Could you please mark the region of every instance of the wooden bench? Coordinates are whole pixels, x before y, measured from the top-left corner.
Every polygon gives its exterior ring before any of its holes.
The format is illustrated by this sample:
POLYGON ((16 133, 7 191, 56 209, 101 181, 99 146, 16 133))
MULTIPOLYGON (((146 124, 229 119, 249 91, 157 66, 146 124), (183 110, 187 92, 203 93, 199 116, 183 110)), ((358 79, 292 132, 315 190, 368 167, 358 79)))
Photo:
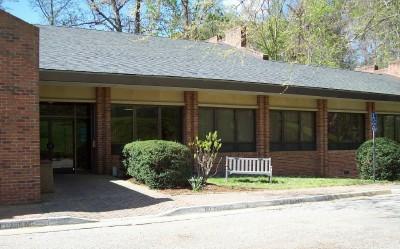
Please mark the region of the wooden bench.
POLYGON ((252 175, 265 175, 269 177, 269 182, 273 181, 272 180, 272 171, 271 158, 251 158, 231 157, 226 157, 225 166, 226 164, 226 172, 225 177, 227 181, 229 175, 233 174, 252 175))

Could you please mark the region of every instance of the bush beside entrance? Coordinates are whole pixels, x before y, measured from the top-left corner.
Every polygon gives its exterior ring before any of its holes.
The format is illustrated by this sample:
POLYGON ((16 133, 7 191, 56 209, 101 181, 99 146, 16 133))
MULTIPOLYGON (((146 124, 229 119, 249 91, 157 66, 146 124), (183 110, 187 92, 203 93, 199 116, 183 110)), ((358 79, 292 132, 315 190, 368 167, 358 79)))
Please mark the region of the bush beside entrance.
POLYGON ((151 188, 157 188, 159 189, 180 187, 188 185, 187 179, 191 176, 192 171, 191 164, 191 153, 188 147, 179 143, 169 141, 157 140, 149 140, 147 141, 138 141, 127 144, 123 150, 123 165, 128 175, 133 177, 136 180, 147 185, 151 188))
MULTIPOLYGON (((375 142, 376 144, 376 169, 375 176, 377 180, 395 180, 400 179, 400 144, 394 141, 387 138, 376 138, 375 142)), ((372 139, 363 143, 357 150, 356 159, 359 172, 362 179, 373 179, 373 166, 372 162, 373 144, 372 139)))

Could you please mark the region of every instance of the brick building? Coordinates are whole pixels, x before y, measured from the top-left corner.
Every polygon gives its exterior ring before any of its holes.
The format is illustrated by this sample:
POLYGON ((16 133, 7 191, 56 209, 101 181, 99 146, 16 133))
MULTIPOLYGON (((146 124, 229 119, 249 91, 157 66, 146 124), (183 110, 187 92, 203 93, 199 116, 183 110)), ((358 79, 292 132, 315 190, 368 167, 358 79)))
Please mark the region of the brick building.
POLYGON ((40 164, 46 161, 58 172, 89 172, 107 174, 120 165, 120 153, 123 145, 133 140, 164 139, 188 143, 196 136, 203 136, 207 131, 218 130, 223 142, 223 155, 258 157, 272 157, 275 175, 297 175, 355 177, 357 173, 354 156, 355 150, 362 142, 371 137, 369 114, 375 110, 379 115, 380 135, 400 141, 400 78, 389 75, 274 62, 246 48, 245 32, 235 29, 223 39, 219 37, 207 42, 197 42, 82 29, 30 25, 0 10, 0 203, 20 203, 40 200, 40 164))

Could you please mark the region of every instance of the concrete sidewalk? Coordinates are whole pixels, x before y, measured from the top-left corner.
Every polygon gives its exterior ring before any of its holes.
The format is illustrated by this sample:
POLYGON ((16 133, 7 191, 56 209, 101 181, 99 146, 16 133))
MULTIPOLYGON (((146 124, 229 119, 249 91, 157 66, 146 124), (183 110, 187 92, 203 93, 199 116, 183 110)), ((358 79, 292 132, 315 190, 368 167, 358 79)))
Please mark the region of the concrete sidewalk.
POLYGON ((388 191, 395 185, 385 184, 318 188, 287 190, 266 190, 242 192, 202 193, 171 195, 149 189, 141 185, 132 184, 131 182, 105 176, 89 175, 76 177, 71 175, 62 177, 67 179, 55 179, 58 185, 56 194, 45 196, 43 203, 11 206, 0 206, 0 220, 10 221, 14 220, 45 219, 57 217, 72 217, 82 219, 99 220, 156 215, 187 207, 208 206, 217 206, 235 203, 245 203, 266 202, 278 199, 295 199, 326 195, 332 195, 374 191, 388 191))

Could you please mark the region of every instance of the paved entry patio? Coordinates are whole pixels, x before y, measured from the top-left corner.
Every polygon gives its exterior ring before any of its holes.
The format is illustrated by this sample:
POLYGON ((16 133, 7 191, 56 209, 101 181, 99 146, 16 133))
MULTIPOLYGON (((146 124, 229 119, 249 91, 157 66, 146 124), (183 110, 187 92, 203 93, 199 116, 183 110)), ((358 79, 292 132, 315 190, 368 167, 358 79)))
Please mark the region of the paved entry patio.
POLYGON ((129 182, 108 176, 87 174, 57 174, 54 179, 55 187, 55 192, 50 194, 43 194, 41 203, 24 205, 6 206, 0 206, 0 219, 25 218, 31 218, 63 216, 73 216, 97 219, 106 218, 115 218, 157 213, 164 209, 166 210, 175 206, 174 202, 167 196, 154 191, 149 190, 143 187, 131 184, 129 182))
POLYGON ((0 206, 0 219, 44 218, 48 217, 67 216, 100 220, 98 219, 120 218, 144 215, 152 215, 161 213, 179 207, 222 204, 239 202, 243 202, 267 200, 279 198, 299 197, 315 195, 386 189, 390 189, 391 185, 372 185, 337 187, 283 190, 266 190, 235 192, 211 193, 201 193, 169 195, 167 192, 151 190, 144 186, 131 183, 130 181, 117 179, 109 176, 85 174, 65 174, 63 175, 55 175, 55 192, 51 194, 47 194, 43 195, 42 202, 34 204, 6 206, 0 206))

